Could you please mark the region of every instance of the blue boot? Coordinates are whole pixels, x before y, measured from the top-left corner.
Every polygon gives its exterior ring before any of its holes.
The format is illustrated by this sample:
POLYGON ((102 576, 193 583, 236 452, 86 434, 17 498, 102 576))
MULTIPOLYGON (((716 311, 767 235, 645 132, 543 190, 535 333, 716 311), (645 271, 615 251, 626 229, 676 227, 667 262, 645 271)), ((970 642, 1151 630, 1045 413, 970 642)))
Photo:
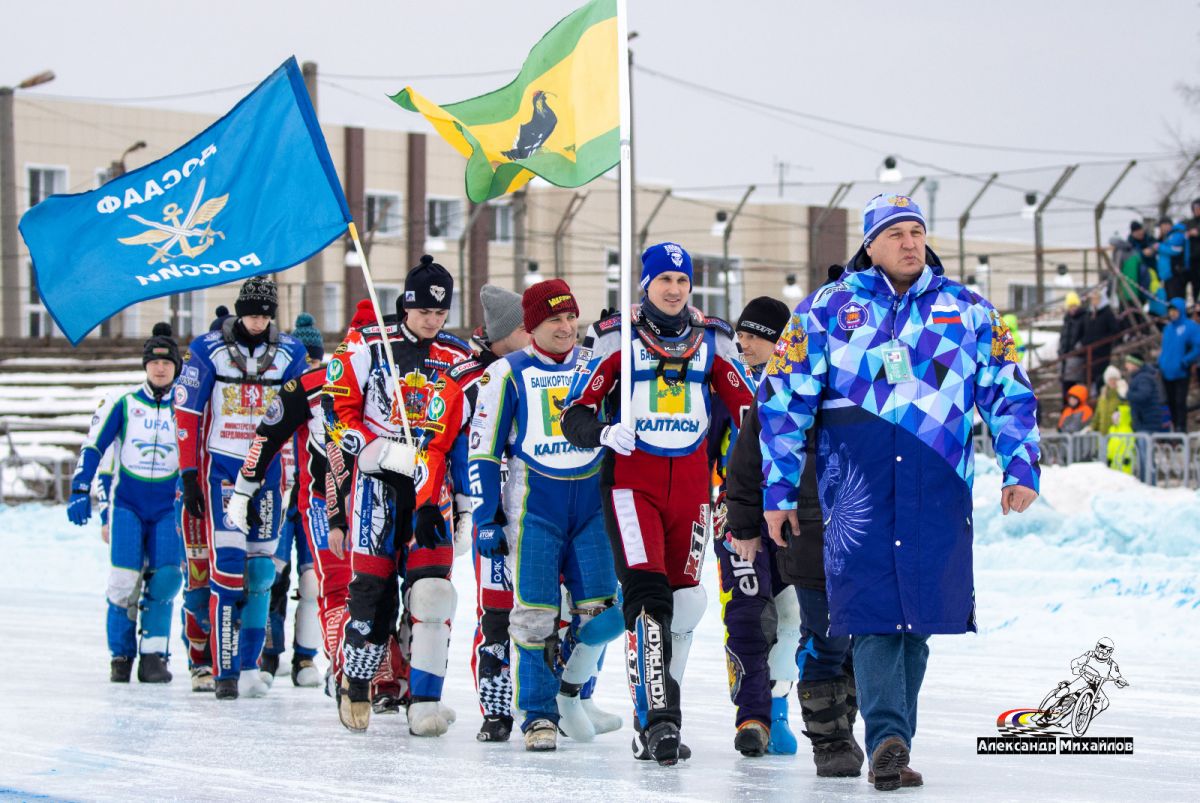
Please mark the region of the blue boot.
POLYGON ((788 697, 772 697, 770 737, 768 745, 768 753, 778 755, 794 755, 797 751, 797 740, 790 728, 788 720, 788 697))

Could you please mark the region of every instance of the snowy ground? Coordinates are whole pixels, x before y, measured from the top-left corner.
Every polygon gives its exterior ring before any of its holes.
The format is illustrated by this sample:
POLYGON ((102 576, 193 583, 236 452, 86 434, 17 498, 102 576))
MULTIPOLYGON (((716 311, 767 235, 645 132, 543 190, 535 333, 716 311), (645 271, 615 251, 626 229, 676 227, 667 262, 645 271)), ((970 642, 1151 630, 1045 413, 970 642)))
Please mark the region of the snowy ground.
MULTIPOLYGON (((6 558, 0 565, 0 642, 6 670, 0 674, 0 799, 476 799, 847 800, 879 797, 862 779, 817 779, 803 743, 799 756, 743 759, 731 749, 733 730, 711 560, 706 570, 711 610, 698 631, 684 690, 684 737, 695 753, 692 761, 671 770, 631 760, 628 727, 586 746, 563 740, 557 754, 527 755, 518 741, 494 746, 474 742, 479 719, 467 668, 472 605, 469 563, 459 562, 456 580, 460 595, 446 696, 460 718, 442 740, 409 737, 402 717, 376 717, 367 735, 351 735, 338 724, 332 703, 317 690, 297 690, 283 676, 267 698, 226 704, 189 692, 182 654, 171 660, 178 680, 167 687, 109 685, 102 618, 106 555, 96 527, 72 528, 62 507, 0 508, 0 537, 6 558)), ((1192 491, 1150 489, 1095 464, 1045 470, 1043 499, 1025 517, 998 516, 998 475, 981 463, 977 487, 977 596, 981 630, 977 636, 934 637, 912 764, 926 775, 926 787, 895 794, 931 800, 1197 800, 1200 782, 1193 746, 1200 740, 1198 661, 1200 657, 1200 497, 1192 491), (1067 672, 1069 662, 1106 634, 1130 687, 1110 690, 1111 707, 1094 722, 1088 736, 1134 736, 1133 756, 978 756, 974 737, 997 735, 995 717, 1004 710, 1036 704, 1067 672)), ((603 708, 628 714, 621 660, 608 660, 597 694, 603 708)))

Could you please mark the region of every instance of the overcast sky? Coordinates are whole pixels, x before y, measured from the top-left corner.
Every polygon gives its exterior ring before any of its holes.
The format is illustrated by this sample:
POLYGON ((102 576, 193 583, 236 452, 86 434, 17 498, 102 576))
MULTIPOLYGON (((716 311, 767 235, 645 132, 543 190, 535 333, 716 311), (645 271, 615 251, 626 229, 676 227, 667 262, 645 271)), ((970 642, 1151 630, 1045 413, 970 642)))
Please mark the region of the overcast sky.
MULTIPOLYGON (((1001 171, 1000 183, 976 209, 969 235, 1031 240, 1032 224, 1018 216, 1024 190, 1046 191, 1066 163, 1084 163, 1047 216, 1047 239, 1054 244, 1091 243, 1091 207, 1131 157, 1142 160, 1110 203, 1118 206, 1150 203, 1178 163, 1164 159, 1178 136, 1200 141, 1200 112, 1187 108, 1176 87, 1183 82, 1200 83, 1200 5, 1184 0, 1032 0, 883 3, 866 0, 718 2, 714 0, 629 0, 636 63, 657 74, 634 72, 637 176, 689 188, 758 183, 757 199, 777 197, 776 160, 790 164, 788 198, 824 204, 837 181, 857 180, 846 204, 858 207, 881 187, 871 182, 884 155, 899 156, 905 191, 917 175, 942 169, 969 174, 1001 171), (681 79, 748 100, 740 104, 671 80, 681 79), (827 118, 847 125, 802 118, 786 110, 827 118)), ((505 84, 536 40, 577 4, 574 0, 407 2, 356 1, 60 2, 43 1, 8 13, 0 32, 0 83, 14 83, 41 69, 54 69, 57 80, 28 94, 131 99, 202 91, 259 81, 289 55, 318 62, 321 74, 320 115, 327 122, 431 132, 421 117, 401 110, 383 96, 409 82, 437 103, 460 100, 505 84), (469 72, 507 71, 512 74, 461 76, 469 72)), ((948 237, 978 182, 941 177, 934 229, 948 237)), ((137 104, 222 113, 247 90, 242 88, 137 104)), ((1132 213, 1117 208, 1104 219, 1104 236, 1126 228, 1132 213)))

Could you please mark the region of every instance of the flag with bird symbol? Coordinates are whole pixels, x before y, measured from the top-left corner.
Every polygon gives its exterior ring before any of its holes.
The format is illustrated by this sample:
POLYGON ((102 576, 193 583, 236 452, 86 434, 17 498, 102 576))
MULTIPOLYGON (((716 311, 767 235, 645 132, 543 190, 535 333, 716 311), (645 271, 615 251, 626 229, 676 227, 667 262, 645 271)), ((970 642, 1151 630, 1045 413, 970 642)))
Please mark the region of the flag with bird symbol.
POLYGON ((618 164, 619 158, 618 56, 616 0, 593 0, 560 21, 531 50, 515 80, 499 90, 441 107, 408 87, 391 97, 400 107, 423 114, 441 136, 467 158, 466 189, 469 198, 477 204, 521 188, 536 175, 559 187, 580 187, 618 164))

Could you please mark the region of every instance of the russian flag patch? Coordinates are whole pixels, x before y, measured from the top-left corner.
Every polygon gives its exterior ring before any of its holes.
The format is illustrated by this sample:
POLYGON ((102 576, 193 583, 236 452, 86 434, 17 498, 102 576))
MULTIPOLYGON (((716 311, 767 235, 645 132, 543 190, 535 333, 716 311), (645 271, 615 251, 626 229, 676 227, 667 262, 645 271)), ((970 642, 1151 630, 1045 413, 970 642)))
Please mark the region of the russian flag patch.
POLYGON ((931 324, 962 324, 960 312, 957 306, 953 305, 943 305, 935 304, 931 306, 931 324))

